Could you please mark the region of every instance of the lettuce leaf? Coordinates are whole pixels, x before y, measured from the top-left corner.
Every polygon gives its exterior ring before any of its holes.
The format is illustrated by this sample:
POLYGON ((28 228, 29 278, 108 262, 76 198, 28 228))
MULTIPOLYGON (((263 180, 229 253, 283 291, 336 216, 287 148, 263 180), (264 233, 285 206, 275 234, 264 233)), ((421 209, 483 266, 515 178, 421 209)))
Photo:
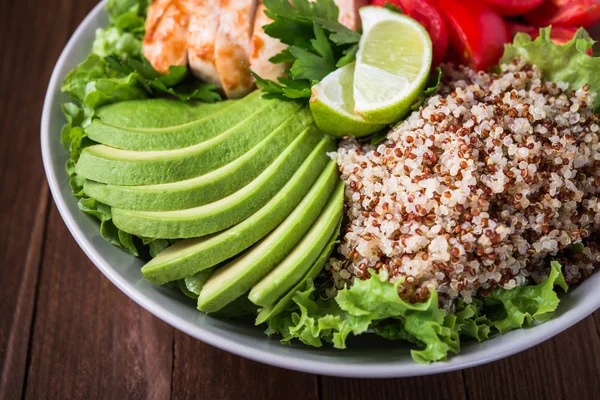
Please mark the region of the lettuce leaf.
MULTIPOLYGON (((539 37, 532 41, 529 35, 522 33, 516 35, 512 44, 505 45, 505 52, 499 64, 509 63, 516 58, 520 58, 531 64, 538 66, 547 80, 554 82, 564 82, 569 84, 570 88, 576 90, 588 84, 593 92, 600 94, 600 57, 590 56, 587 52, 595 43, 583 28, 579 29, 571 41, 563 45, 555 44, 550 38, 551 27, 541 28, 539 37)), ((600 106, 600 95, 594 100, 594 107, 597 111, 600 106)))
POLYGON ((189 290, 185 283, 184 279, 179 279, 177 282, 178 287, 183 294, 188 297, 195 300, 199 297, 198 296, 197 294, 189 290))
POLYGON ((549 277, 540 284, 534 285, 517 287, 511 290, 507 290, 500 288, 495 289, 489 297, 484 297, 484 303, 487 314, 496 329, 501 333, 524 327, 532 326, 534 322, 540 323, 547 321, 553 317, 560 301, 554 287, 559 286, 566 292, 568 288, 561 270, 561 266, 558 262, 552 261, 549 277))
POLYGON ((124 15, 135 10, 139 15, 145 17, 147 9, 152 0, 108 0, 106 8, 109 13, 112 20, 118 19, 124 15))
POLYGON ((375 332, 387 338, 407 339, 420 345, 422 349, 410 351, 414 361, 425 363, 446 359, 449 353, 457 353, 459 349, 459 336, 452 319, 447 320, 445 312, 439 308, 437 294, 434 290, 427 302, 413 304, 403 301, 398 295, 398 285, 382 280, 373 272, 368 280, 356 280, 352 288, 340 290, 335 298, 327 300, 314 299, 314 286, 310 280, 305 290, 296 293, 293 299, 298 308, 288 313, 279 315, 270 320, 267 334, 281 334, 283 343, 287 343, 296 338, 304 343, 318 347, 322 346, 322 341, 331 342, 337 348, 342 349, 346 347, 346 340, 349 334, 358 335, 365 332, 373 325, 375 332))
POLYGON ((100 221, 100 232, 102 237, 108 242, 135 256, 140 256, 137 248, 133 241, 133 236, 130 234, 120 230, 113 224, 111 210, 110 206, 104 204, 94 199, 86 197, 82 197, 79 201, 78 205, 80 209, 87 214, 92 215, 100 221))
MULTIPOLYGON (((143 80, 136 74, 125 75, 110 68, 106 60, 96 54, 90 54, 87 59, 68 73, 62 85, 61 90, 80 103, 83 114, 79 116, 77 125, 84 127, 90 122, 97 108, 103 105, 123 101, 149 97, 143 85, 143 80)), ((72 105, 67 109, 63 108, 67 117, 68 124, 74 127, 74 118, 66 113, 73 113, 74 109, 72 105)))
POLYGON ((492 332, 492 322, 486 317, 488 316, 482 314, 483 310, 483 303, 480 299, 474 298, 471 303, 467 304, 462 300, 458 301, 457 309, 453 317, 456 319, 455 324, 455 329, 461 336, 471 338, 481 342, 489 339, 492 332))
POLYGON ((126 58, 140 57, 142 52, 142 40, 138 38, 133 34, 129 32, 124 32, 116 27, 109 27, 105 29, 100 28, 96 30, 96 35, 91 52, 101 57, 105 57, 114 54, 118 54, 121 58, 128 59, 126 58))
POLYGON ((335 298, 326 300, 317 298, 312 280, 307 281, 304 289, 295 293, 293 298, 294 304, 287 312, 275 316, 268 321, 268 329, 264 332, 269 335, 280 334, 282 343, 288 343, 295 339, 318 348, 325 342, 331 342, 335 348, 346 348, 346 339, 350 334, 358 335, 369 330, 386 339, 408 341, 418 347, 410 352, 414 360, 425 364, 446 359, 450 353, 459 353, 461 339, 474 339, 480 342, 489 339, 492 335, 546 321, 552 317, 559 303, 559 298, 553 287, 559 286, 566 291, 567 287, 558 262, 552 262, 549 277, 541 284, 518 287, 511 290, 495 289, 489 297, 475 298, 468 304, 460 299, 454 314, 448 314, 439 307, 437 292, 433 291, 427 302, 413 304, 403 301, 398 295, 398 286, 401 282, 394 284, 382 280, 372 271, 368 280, 355 280, 353 287, 341 290, 335 298))

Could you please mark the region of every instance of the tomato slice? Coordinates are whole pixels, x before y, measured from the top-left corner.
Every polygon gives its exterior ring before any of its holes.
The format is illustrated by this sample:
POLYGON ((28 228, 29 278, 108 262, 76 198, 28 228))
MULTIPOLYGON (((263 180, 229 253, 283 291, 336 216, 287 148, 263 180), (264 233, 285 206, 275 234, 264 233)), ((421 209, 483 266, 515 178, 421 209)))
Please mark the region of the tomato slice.
POLYGON ((562 25, 589 28, 600 20, 600 2, 593 0, 547 0, 538 7, 525 15, 526 21, 535 26, 562 25))
POLYGON ((401 8, 405 14, 413 18, 425 27, 429 34, 433 45, 433 66, 436 66, 443 60, 448 48, 448 33, 446 25, 441 15, 433 4, 426 0, 372 0, 371 5, 382 6, 389 2, 401 8))
POLYGON ((510 37, 513 38, 518 33, 525 33, 531 36, 532 40, 539 36, 539 28, 524 23, 513 21, 507 20, 506 23, 510 33, 510 37))
MULTIPOLYGON (((570 41, 578 30, 578 28, 569 26, 554 26, 551 30, 550 38, 554 43, 562 45, 570 41)), ((512 38, 519 32, 525 33, 531 36, 532 40, 539 36, 539 28, 518 22, 508 21, 507 22, 512 38)), ((593 55, 591 47, 587 52, 589 55, 593 55)))
POLYGON ((461 60, 479 70, 486 70, 497 64, 504 51, 504 44, 510 41, 510 35, 504 20, 496 11, 486 4, 478 0, 443 0, 436 3, 448 26, 450 44, 460 54, 461 60))
POLYGON ((483 0, 488 4, 494 8, 499 13, 504 16, 514 16, 521 15, 528 12, 532 10, 545 1, 543 0, 483 0))

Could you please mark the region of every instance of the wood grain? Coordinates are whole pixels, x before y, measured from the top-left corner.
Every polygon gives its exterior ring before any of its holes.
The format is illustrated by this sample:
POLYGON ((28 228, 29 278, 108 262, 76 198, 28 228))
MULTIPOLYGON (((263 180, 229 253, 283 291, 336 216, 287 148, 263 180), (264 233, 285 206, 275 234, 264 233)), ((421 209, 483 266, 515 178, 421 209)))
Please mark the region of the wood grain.
POLYGON ((34 300, 48 206, 48 192, 39 155, 39 125, 44 92, 55 61, 68 37, 70 29, 69 24, 48 10, 56 10, 60 2, 56 0, 47 0, 42 8, 36 0, 0 1, 0 37, 2 41, 2 61, 0 65, 0 138, 2 145, 0 160, 0 225, 2 229, 0 250, 0 399, 20 398, 25 374, 29 335, 34 306, 34 300), (52 40, 44 41, 49 36, 52 40))
POLYGON ((511 357, 486 365, 464 371, 468 399, 478 399, 483 398, 487 400, 500 399, 561 399, 596 400, 600 392, 600 343, 593 317, 589 317, 570 329, 542 344, 511 357))
POLYGON ((548 342, 513 357, 480 367, 448 374, 408 379, 368 380, 321 377, 273 368, 215 349, 171 328, 137 306, 100 274, 74 242, 50 201, 39 155, 39 121, 45 89, 54 64, 71 33, 95 4, 97 0, 1 0, 0 5, 0 38, 3 44, 0 68, 0 138, 4 151, 0 151, 0 225, 3 229, 0 242, 0 399, 81 399, 168 399, 363 399, 411 398, 426 399, 596 399, 600 390, 600 311, 548 342))
POLYGON ((600 338, 600 310, 598 311, 597 311, 589 318, 593 318, 595 322, 598 335, 600 338))
POLYGON ((139 307, 125 296, 94 267, 70 236, 54 206, 50 212, 39 286, 26 391, 27 398, 76 399, 82 398, 105 399, 143 399, 148 398, 165 399, 170 397, 173 335, 171 328, 139 307))
POLYGON ((318 399, 318 387, 317 376, 285 370, 250 361, 215 348, 194 339, 180 332, 175 332, 173 383, 172 399, 176 400, 199 399, 228 399, 261 400, 265 399, 308 400, 318 399))
POLYGON ((366 399, 371 400, 388 399, 414 399, 425 400, 430 399, 435 400, 439 399, 450 400, 466 400, 465 388, 461 372, 455 372, 438 375, 401 379, 379 379, 375 380, 322 377, 322 400, 351 399, 355 400, 366 399))
MULTIPOLYGON (((38 274, 44 236, 49 197, 49 188, 44 184, 39 200, 38 208, 35 216, 34 223, 27 246, 25 258, 20 279, 14 287, 16 291, 14 298, 3 298, 3 306, 14 306, 12 312, 2 313, 2 327, 1 331, 2 349, 0 353, 0 360, 4 360, 0 366, 0 399, 20 398, 22 393, 25 376, 27 358, 36 291, 38 279, 38 274)), ((6 280, 6 285, 0 284, 0 293, 6 293, 4 287, 10 282, 6 280)))

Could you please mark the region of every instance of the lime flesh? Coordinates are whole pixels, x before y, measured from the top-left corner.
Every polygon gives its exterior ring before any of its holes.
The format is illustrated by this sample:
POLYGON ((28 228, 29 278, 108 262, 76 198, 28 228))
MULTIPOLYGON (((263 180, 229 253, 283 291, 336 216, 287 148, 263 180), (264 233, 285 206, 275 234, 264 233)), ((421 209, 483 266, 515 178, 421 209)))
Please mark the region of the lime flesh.
POLYGON ((376 124, 368 122, 362 117, 354 113, 353 83, 355 71, 355 64, 351 63, 333 72, 312 88, 312 94, 310 102, 310 106, 315 122, 321 131, 328 135, 339 138, 346 136, 352 136, 356 137, 365 136, 375 132, 385 127, 385 124, 376 124))
POLYGON ((354 113, 360 115, 367 121, 372 123, 387 124, 396 122, 406 115, 425 87, 432 61, 432 46, 430 38, 423 26, 411 18, 380 7, 365 7, 359 10, 364 28, 358 51, 353 84, 354 113))

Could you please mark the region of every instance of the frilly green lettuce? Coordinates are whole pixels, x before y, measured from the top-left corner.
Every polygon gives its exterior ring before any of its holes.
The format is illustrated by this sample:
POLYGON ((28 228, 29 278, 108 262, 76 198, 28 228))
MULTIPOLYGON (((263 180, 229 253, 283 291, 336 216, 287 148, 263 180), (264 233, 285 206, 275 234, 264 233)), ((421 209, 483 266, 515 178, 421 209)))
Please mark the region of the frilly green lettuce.
POLYGON ((484 298, 484 305, 487 314, 494 326, 501 334, 518 328, 531 326, 535 322, 545 322, 553 317, 560 301, 554 287, 559 286, 566 292, 568 288, 561 270, 561 265, 554 261, 551 265, 549 277, 540 284, 517 287, 511 290, 505 290, 501 288, 495 289, 490 296, 484 298))
POLYGON ((96 30, 96 35, 91 52, 101 57, 105 57, 114 54, 119 54, 122 58, 140 57, 142 49, 142 40, 138 38, 133 34, 129 32, 124 32, 115 27, 109 27, 105 29, 100 28, 96 30))
POLYGON ((446 359, 450 353, 459 353, 461 338, 485 341, 495 334, 530 325, 534 321, 543 322, 551 318, 559 303, 559 299, 553 287, 557 285, 566 290, 567 287, 559 264, 553 261, 549 277, 543 282, 537 285, 518 287, 512 290, 496 289, 489 296, 482 299, 475 298, 468 304, 460 300, 454 313, 449 314, 439 307, 437 292, 433 291, 427 301, 422 303, 407 303, 398 296, 398 286, 401 282, 394 284, 382 280, 373 272, 368 280, 355 280, 353 287, 341 290, 335 298, 324 300, 317 297, 313 283, 309 279, 304 290, 296 292, 293 298, 294 304, 287 312, 276 316, 270 320, 266 333, 281 335, 283 344, 297 338, 306 344, 318 347, 323 346, 323 341, 332 343, 335 348, 344 349, 349 334, 358 335, 371 329, 376 334, 390 340, 402 340, 416 344, 418 348, 411 351, 412 358, 419 363, 428 363, 446 359))
POLYGON ((412 356, 417 362, 426 363, 445 359, 450 352, 457 353, 459 349, 458 333, 450 326, 446 325, 446 313, 438 307, 437 294, 434 290, 427 302, 411 304, 398 297, 397 285, 381 280, 378 274, 373 273, 368 280, 356 280, 354 285, 349 289, 341 290, 335 298, 330 300, 314 299, 312 282, 308 282, 306 290, 297 292, 293 299, 297 307, 297 311, 277 316, 269 322, 268 334, 280 333, 284 343, 296 338, 307 344, 320 347, 323 340, 333 343, 334 347, 342 349, 346 347, 346 340, 349 334, 359 335, 373 326, 376 332, 389 339, 395 338, 402 339, 409 338, 420 345, 422 349, 411 351, 412 356), (385 324, 376 322, 385 321, 385 324))
POLYGON ((133 241, 133 236, 130 234, 120 230, 113 223, 110 207, 91 198, 83 197, 79 200, 78 207, 84 212, 97 218, 100 222, 100 232, 102 237, 108 242, 135 256, 139 255, 138 250, 133 241))
MULTIPOLYGON (((532 41, 530 36, 524 33, 518 33, 515 37, 513 43, 505 45, 505 52, 499 64, 511 63, 516 57, 522 59, 530 64, 538 66, 541 70, 545 79, 554 82, 564 82, 569 84, 570 88, 576 90, 588 84, 593 92, 600 94, 600 58, 591 56, 587 52, 595 43, 583 28, 579 29, 571 41, 563 45, 555 44, 550 37, 551 27, 541 28, 539 37, 532 41)), ((600 105, 600 95, 594 100, 594 108, 598 109, 600 105)))

